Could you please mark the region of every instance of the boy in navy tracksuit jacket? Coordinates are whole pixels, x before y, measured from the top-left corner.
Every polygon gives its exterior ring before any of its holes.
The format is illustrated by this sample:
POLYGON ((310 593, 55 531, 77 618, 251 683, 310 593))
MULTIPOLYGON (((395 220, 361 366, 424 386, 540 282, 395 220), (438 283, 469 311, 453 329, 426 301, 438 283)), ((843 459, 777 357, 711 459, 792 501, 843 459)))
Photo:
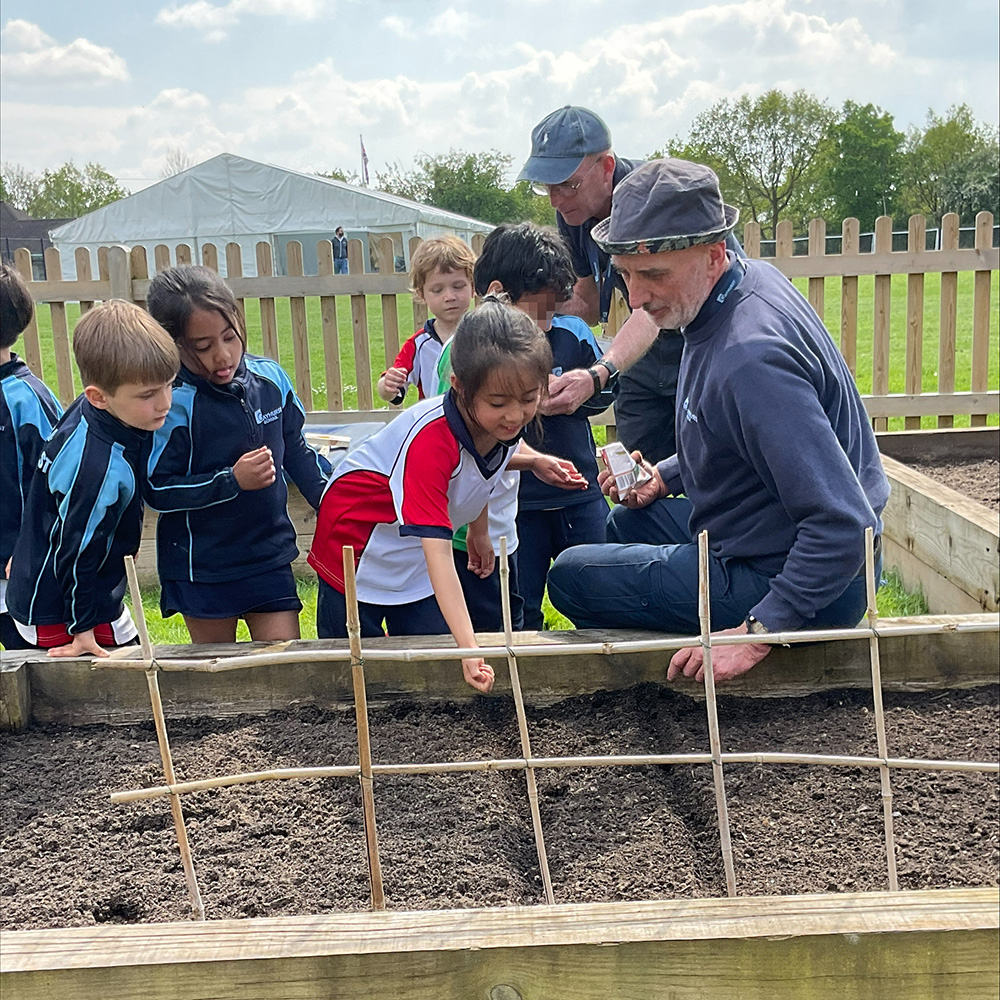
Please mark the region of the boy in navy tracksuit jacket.
MULTIPOLYGON (((604 542, 608 506, 599 487, 595 447, 588 418, 612 405, 612 388, 602 390, 595 379, 595 395, 572 414, 544 416, 526 428, 525 442, 536 449, 572 462, 587 481, 588 488, 574 492, 549 485, 533 477, 522 476, 518 493, 518 589, 524 601, 524 629, 542 629, 544 621, 542 606, 547 573, 552 559, 565 549, 578 544, 604 542)), ((571 257, 562 240, 553 232, 528 223, 501 225, 488 236, 475 266, 474 282, 477 295, 505 292, 516 307, 529 314, 546 334, 553 352, 553 377, 574 368, 590 368, 602 353, 589 327, 580 318, 554 313, 559 302, 569 299, 575 279, 571 257)))
POLYGON ((6 568, 21 529, 23 504, 43 445, 62 413, 62 408, 51 392, 10 349, 29 322, 34 311, 29 291, 17 271, 7 263, 0 265, 0 571, 0 645, 9 650, 28 647, 6 610, 6 568))
POLYGON ((24 508, 23 526, 13 552, 7 600, 12 619, 28 644, 48 649, 50 656, 107 655, 104 647, 133 642, 137 631, 123 602, 126 586, 124 556, 138 551, 143 519, 142 488, 154 430, 162 424, 170 407, 171 387, 180 359, 171 338, 138 306, 115 300, 88 312, 75 327, 73 347, 85 389, 57 425, 42 450, 24 508))

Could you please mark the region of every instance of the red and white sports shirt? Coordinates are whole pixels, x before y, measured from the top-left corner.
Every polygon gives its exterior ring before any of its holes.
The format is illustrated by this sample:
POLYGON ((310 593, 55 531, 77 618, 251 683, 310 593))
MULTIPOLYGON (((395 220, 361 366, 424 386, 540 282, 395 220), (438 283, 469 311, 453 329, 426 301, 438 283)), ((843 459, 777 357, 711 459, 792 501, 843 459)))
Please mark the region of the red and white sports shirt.
POLYGON ((485 459, 477 453, 451 393, 419 402, 398 415, 381 431, 352 452, 338 465, 322 498, 318 512, 316 532, 308 561, 324 581, 344 593, 342 548, 346 545, 354 546, 358 598, 361 603, 396 605, 414 602, 433 594, 421 545, 421 538, 451 539, 454 525, 465 525, 479 516, 494 490, 502 487, 502 474, 517 444, 499 444, 485 459))
POLYGON ((429 318, 423 327, 403 343, 392 367, 405 369, 408 373, 407 381, 399 395, 392 402, 401 402, 405 395, 407 385, 416 385, 420 399, 429 398, 438 394, 438 363, 444 346, 435 329, 434 318, 429 318))

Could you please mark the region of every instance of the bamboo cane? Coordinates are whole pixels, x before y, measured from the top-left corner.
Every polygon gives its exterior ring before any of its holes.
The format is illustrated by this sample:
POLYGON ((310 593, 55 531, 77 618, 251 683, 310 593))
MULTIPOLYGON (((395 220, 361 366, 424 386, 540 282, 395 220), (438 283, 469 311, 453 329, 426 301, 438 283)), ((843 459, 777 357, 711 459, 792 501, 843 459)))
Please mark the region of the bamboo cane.
POLYGON ((362 654, 360 634, 360 624, 355 575, 354 550, 352 546, 343 546, 343 558, 347 615, 347 628, 350 645, 352 680, 353 684, 359 753, 359 769, 370 879, 371 908, 375 910, 385 910, 385 905, 374 804, 371 754, 367 710, 367 702, 364 675, 364 660, 362 654))
POLYGON ((710 599, 708 545, 708 531, 702 531, 699 535, 699 616, 704 672, 704 681, 714 783, 721 847, 723 857, 728 897, 736 896, 736 884, 722 761, 712 658, 712 643, 710 617, 710 599))
MULTIPOLYGON (((522 753, 527 761, 532 755, 516 655, 513 649, 513 639, 509 584, 509 570, 506 535, 500 537, 500 575, 502 612, 508 665, 517 719, 522 753)), ((542 829, 535 772, 531 766, 526 766, 526 783, 537 854, 546 902, 551 904, 555 902, 542 829)))
MULTIPOLYGON (((875 720, 879 756, 884 759, 888 756, 883 705, 880 669, 879 638, 875 627, 877 619, 876 586, 874 575, 874 530, 869 527, 865 533, 865 568, 867 599, 867 619, 873 634, 869 640, 875 720)), ((892 808, 892 794, 889 767, 884 765, 880 769, 880 778, 887 861, 887 872, 890 891, 898 891, 892 808)))
MULTIPOLYGON (((955 633, 1000 632, 1000 615, 988 621, 903 624, 879 624, 875 630, 870 627, 780 632, 763 635, 721 635, 712 638, 713 647, 758 643, 774 645, 869 639, 876 635, 883 638, 955 633)), ((162 672, 193 672, 216 673, 291 662, 306 663, 345 662, 352 658, 349 649, 333 649, 319 650, 303 648, 272 653, 258 653, 200 659, 160 659, 157 668, 162 672)), ((617 642, 517 644, 518 655, 535 657, 564 656, 569 651, 581 654, 622 655, 650 652, 665 652, 700 645, 700 637, 679 637, 666 639, 630 640, 617 642)), ((409 663, 444 659, 485 658, 506 656, 506 646, 465 648, 449 646, 399 650, 379 649, 376 654, 379 661, 409 663)), ((103 658, 92 662, 93 669, 120 670, 146 670, 143 659, 103 658)))
MULTIPOLYGON (((174 785, 176 780, 157 678, 157 667, 149 637, 133 556, 125 556, 125 568, 143 657, 147 668, 145 672, 164 775, 168 785, 174 785)), ((170 805, 187 885, 193 917, 197 920, 205 921, 205 911, 198 884, 179 795, 170 794, 170 805)))
MULTIPOLYGON (((415 775, 578 767, 605 767, 651 765, 706 765, 714 763, 711 753, 680 754, 618 755, 571 757, 507 758, 466 761, 371 765, 373 775, 415 775)), ((1000 774, 1000 764, 993 762, 906 758, 892 758, 772 752, 722 752, 722 764, 774 764, 876 768, 887 766, 894 769, 962 773, 985 773, 1000 774)), ((268 781, 289 780, 311 780, 360 776, 359 765, 331 766, 276 769, 210 778, 111 793, 110 802, 120 804, 140 800, 268 781)))

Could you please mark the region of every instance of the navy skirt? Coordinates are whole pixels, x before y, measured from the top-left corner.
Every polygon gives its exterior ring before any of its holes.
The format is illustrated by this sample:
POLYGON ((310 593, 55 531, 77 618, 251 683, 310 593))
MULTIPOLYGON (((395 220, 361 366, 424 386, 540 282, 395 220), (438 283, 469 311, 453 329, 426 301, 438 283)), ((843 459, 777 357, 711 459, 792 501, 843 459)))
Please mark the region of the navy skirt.
POLYGON ((223 619, 255 614, 302 610, 302 605, 297 595, 295 580, 290 565, 250 577, 223 582, 162 581, 160 607, 162 616, 166 618, 178 613, 195 619, 223 619))

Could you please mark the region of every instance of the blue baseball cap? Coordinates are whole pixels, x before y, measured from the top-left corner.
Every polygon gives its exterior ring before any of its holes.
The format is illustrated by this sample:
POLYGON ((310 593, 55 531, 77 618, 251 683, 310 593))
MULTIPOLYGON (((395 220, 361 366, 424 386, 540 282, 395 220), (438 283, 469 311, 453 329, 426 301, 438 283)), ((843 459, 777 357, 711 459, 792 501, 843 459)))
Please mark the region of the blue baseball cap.
POLYGON ((531 136, 531 154, 517 177, 517 181, 529 181, 547 184, 558 184, 567 180, 582 164, 586 156, 607 151, 612 145, 610 132, 604 121, 596 114, 588 109, 567 105, 543 118, 533 130, 531 136))

